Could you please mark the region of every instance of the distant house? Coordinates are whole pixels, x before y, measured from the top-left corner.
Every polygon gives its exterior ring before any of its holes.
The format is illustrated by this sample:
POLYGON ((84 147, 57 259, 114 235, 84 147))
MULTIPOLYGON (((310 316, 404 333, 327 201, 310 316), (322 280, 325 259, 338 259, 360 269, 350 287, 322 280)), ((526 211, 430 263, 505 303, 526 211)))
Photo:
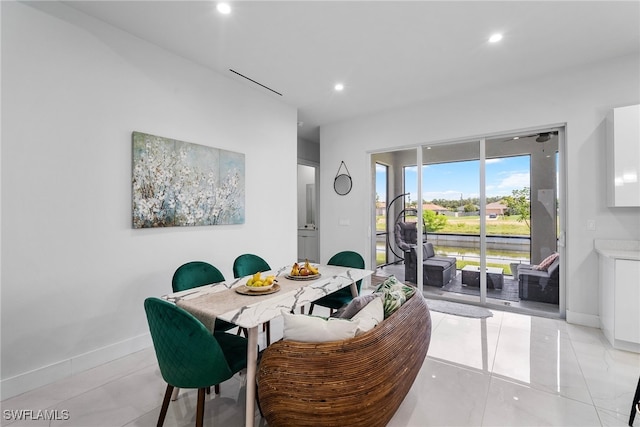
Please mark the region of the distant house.
POLYGON ((386 215, 386 207, 387 209, 386 202, 384 201, 377 201, 376 204, 376 216, 386 215))
POLYGON ((494 202, 486 205, 486 214, 489 215, 504 215, 508 208, 509 207, 500 202, 494 202))
POLYGON ((433 211, 439 214, 443 214, 448 211, 448 209, 439 205, 431 203, 424 203, 423 206, 423 211, 424 211, 428 210, 433 211))

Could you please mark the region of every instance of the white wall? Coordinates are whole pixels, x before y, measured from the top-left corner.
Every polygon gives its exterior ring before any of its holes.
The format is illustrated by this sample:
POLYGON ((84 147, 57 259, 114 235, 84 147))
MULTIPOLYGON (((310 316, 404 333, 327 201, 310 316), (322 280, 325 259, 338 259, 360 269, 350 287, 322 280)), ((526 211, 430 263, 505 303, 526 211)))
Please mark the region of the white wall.
POLYGON ((567 123, 567 216, 566 241, 567 317, 569 321, 597 327, 598 306, 597 257, 593 249, 595 239, 640 239, 640 210, 636 208, 610 208, 606 207, 605 174, 605 116, 611 108, 640 102, 640 59, 634 55, 608 62, 566 71, 518 84, 508 84, 483 90, 325 126, 321 128, 321 218, 322 260, 326 261, 331 254, 344 249, 353 249, 365 254, 365 259, 370 260, 370 211, 372 204, 367 152, 443 141, 561 123, 567 123), (345 160, 352 175, 354 183, 352 192, 345 196, 336 196, 332 186, 334 177, 341 160, 345 160), (596 219, 597 231, 587 231, 587 219, 596 219), (338 225, 341 218, 351 219, 348 226, 338 225))
POLYGON ((2 399, 150 345, 142 301, 148 296, 160 296, 171 291, 171 275, 180 264, 193 260, 207 260, 220 268, 227 278, 231 278, 233 258, 246 251, 261 254, 273 266, 286 265, 297 258, 296 217, 296 186, 297 112, 273 96, 219 75, 59 4, 40 4, 48 13, 24 3, 2 2, 2 295, 1 308, 2 348, 2 399), (244 225, 134 230, 131 226, 131 131, 138 131, 244 153, 246 162, 246 221, 244 225))

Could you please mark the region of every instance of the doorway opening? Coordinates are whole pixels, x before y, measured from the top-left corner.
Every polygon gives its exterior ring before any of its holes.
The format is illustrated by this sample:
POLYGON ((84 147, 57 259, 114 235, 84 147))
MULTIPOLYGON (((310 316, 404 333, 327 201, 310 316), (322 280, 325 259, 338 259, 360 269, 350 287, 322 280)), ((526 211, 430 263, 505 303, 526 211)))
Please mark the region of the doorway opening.
POLYGON ((563 206, 560 190, 564 178, 561 164, 564 129, 559 127, 530 132, 421 146, 422 162, 420 174, 416 164, 418 149, 372 154, 372 162, 386 161, 386 175, 403 184, 390 187, 384 198, 379 197, 379 187, 376 180, 376 213, 384 211, 380 200, 389 201, 401 196, 403 209, 413 209, 417 215, 399 218, 390 214, 376 216, 376 230, 393 244, 381 254, 379 233, 377 237, 376 256, 379 274, 384 275, 394 274, 398 279, 417 284, 422 273, 424 296, 491 306, 507 307, 540 315, 564 317, 564 305, 562 272, 563 206), (403 229, 419 229, 416 224, 420 218, 423 225, 422 238, 401 236, 403 229), (418 251, 422 252, 422 268, 418 268, 418 251), (422 181, 418 187, 418 175, 422 181))
POLYGON ((297 174, 297 187, 298 213, 297 217, 298 233, 298 261, 320 262, 319 258, 318 211, 319 198, 317 187, 319 169, 316 165, 299 163, 297 174))

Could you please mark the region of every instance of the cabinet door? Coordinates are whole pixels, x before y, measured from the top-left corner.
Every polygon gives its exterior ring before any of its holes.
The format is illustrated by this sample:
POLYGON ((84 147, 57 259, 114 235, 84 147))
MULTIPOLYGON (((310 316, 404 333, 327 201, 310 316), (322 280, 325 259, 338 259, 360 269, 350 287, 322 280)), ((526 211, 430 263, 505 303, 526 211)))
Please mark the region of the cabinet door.
POLYGON ((609 206, 623 207, 628 206, 640 206, 640 105, 632 105, 632 106, 616 108, 608 115, 607 120, 608 145, 607 150, 607 166, 609 178, 608 202, 609 206))
POLYGON ((635 343, 640 343, 640 261, 625 260, 617 259, 615 263, 615 339, 635 343))

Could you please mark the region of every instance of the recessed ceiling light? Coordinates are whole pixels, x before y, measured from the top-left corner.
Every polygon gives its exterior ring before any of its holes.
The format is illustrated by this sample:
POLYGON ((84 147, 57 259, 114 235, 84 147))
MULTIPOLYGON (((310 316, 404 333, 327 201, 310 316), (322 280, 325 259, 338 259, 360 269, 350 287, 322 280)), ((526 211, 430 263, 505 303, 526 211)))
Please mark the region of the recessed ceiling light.
POLYGON ((337 91, 342 91, 344 89, 344 85, 342 83, 338 83, 334 86, 334 90, 337 91))
POLYGON ((222 14, 230 14, 231 10, 230 4, 221 2, 217 4, 217 10, 222 14))
POLYGON ((494 43, 498 42, 498 41, 502 40, 503 37, 502 34, 497 33, 495 34, 494 34, 489 38, 489 42, 494 43))

